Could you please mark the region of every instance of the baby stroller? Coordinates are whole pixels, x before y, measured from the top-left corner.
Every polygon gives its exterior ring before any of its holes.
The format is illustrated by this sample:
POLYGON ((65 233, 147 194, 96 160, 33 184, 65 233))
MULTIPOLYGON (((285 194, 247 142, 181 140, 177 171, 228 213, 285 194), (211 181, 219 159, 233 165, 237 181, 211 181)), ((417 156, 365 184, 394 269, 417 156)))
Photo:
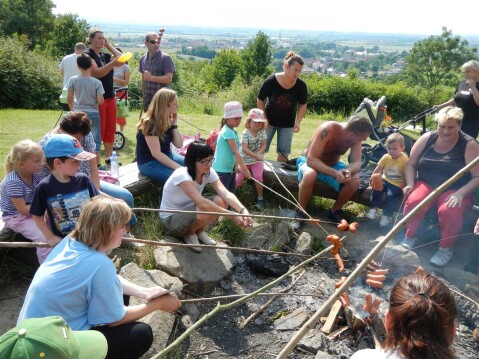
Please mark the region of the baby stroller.
MULTIPOLYGON (((117 113, 117 117, 129 117, 128 92, 128 87, 119 87, 115 89, 116 99, 117 113)), ((120 150, 124 147, 126 140, 124 134, 120 131, 116 131, 113 145, 113 149, 116 151, 120 150)))
POLYGON ((405 143, 405 152, 409 155, 414 142, 423 134, 427 132, 426 123, 426 116, 436 111, 436 109, 432 108, 425 110, 398 127, 390 125, 390 118, 387 114, 386 95, 374 102, 366 97, 355 111, 353 115, 361 115, 370 119, 373 126, 373 131, 369 136, 371 140, 379 142, 373 146, 367 143, 362 143, 362 147, 361 168, 366 167, 370 161, 376 163, 381 159, 383 155, 387 153, 386 140, 391 133, 402 133, 405 143), (416 124, 421 124, 421 128, 416 128, 416 124))

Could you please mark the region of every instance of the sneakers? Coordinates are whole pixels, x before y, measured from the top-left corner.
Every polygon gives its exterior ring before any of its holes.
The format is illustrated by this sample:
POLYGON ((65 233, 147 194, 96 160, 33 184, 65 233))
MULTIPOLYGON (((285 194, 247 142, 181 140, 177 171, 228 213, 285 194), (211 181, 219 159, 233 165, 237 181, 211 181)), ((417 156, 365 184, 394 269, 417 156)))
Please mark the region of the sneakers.
POLYGON ((445 266, 452 258, 453 256, 453 252, 452 248, 439 248, 435 255, 430 259, 430 263, 436 266, 441 267, 445 266))
POLYGON ((264 199, 258 199, 257 197, 256 201, 256 205, 260 210, 264 210, 264 206, 265 204, 264 199))
MULTIPOLYGON (((303 221, 294 220, 291 224, 291 228, 292 228, 294 232, 299 233, 306 223, 303 221)), ((293 218, 299 218, 304 219, 308 218, 307 215, 300 211, 296 211, 295 217, 293 218)))
POLYGON ((327 214, 328 219, 335 223, 340 223, 342 218, 343 218, 343 214, 344 214, 342 209, 336 211, 332 211, 332 209, 328 209, 327 214))
POLYGON ((408 238, 406 235, 400 244, 402 244, 400 245, 409 250, 410 250, 414 247, 417 241, 417 237, 408 238))
POLYGON ((382 215, 380 219, 379 227, 384 227, 389 226, 392 222, 392 217, 387 217, 389 216, 382 215))
POLYGON ((368 211, 367 216, 368 218, 373 220, 377 218, 379 214, 379 210, 376 208, 372 208, 368 211))
POLYGON ((217 243, 217 242, 207 235, 204 231, 197 234, 198 240, 204 244, 209 245, 216 245, 217 243))
MULTIPOLYGON (((186 235, 183 239, 186 244, 200 244, 198 238, 199 237, 195 234, 191 234, 193 235, 186 235)), ((200 247, 189 247, 191 250, 199 253, 202 252, 202 248, 200 247)))

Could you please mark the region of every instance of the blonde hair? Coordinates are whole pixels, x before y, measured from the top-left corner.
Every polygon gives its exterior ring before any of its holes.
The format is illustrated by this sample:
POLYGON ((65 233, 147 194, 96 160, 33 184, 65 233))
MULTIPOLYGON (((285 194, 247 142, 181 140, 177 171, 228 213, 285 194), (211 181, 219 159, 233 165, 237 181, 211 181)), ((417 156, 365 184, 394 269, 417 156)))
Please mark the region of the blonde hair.
POLYGON ((110 245, 114 231, 126 225, 130 219, 132 212, 129 206, 122 200, 103 195, 98 195, 93 198, 83 207, 76 226, 71 235, 76 240, 89 246, 95 249, 104 248, 110 245))
POLYGON ((103 33, 103 31, 101 29, 97 28, 92 28, 89 30, 88 37, 86 39, 86 43, 89 45, 91 45, 91 39, 93 39, 96 35, 98 33, 103 33))
POLYGON ((167 88, 162 88, 156 92, 150 104, 146 113, 141 118, 139 122, 136 126, 138 130, 142 131, 143 135, 148 136, 158 136, 162 141, 164 133, 170 128, 170 125, 168 106, 175 100, 177 100, 177 95, 175 91, 167 88))
POLYGON ((469 70, 474 70, 478 72, 479 72, 479 61, 474 60, 470 60, 463 64, 460 69, 464 72, 464 71, 469 70))
POLYGON ((391 144, 396 143, 401 144, 399 145, 404 146, 404 137, 399 133, 394 133, 390 135, 389 135, 386 140, 386 146, 391 144))
POLYGON ((448 106, 443 108, 435 115, 435 121, 440 125, 444 124, 446 122, 451 119, 452 119, 456 120, 459 126, 461 126, 464 115, 462 109, 452 106, 448 106))
POLYGON ((20 141, 15 144, 6 157, 6 173, 19 170, 19 162, 26 161, 29 156, 33 154, 43 154, 43 151, 40 145, 29 139, 25 139, 20 141))

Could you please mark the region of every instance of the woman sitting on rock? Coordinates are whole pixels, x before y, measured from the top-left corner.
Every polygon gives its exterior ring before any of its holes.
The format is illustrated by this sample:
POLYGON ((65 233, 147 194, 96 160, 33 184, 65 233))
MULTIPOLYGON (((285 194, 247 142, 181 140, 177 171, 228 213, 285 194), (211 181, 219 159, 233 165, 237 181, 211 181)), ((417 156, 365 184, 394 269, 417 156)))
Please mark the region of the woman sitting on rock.
MULTIPOLYGON (((245 214, 249 213, 234 194, 228 191, 221 182, 216 172, 211 167, 214 153, 210 146, 204 141, 194 141, 189 146, 185 158, 185 166, 176 169, 164 185, 161 203, 161 209, 185 211, 200 211, 224 213, 232 213, 226 209, 229 205, 237 213, 245 214), (203 189, 209 183, 217 194, 208 199, 202 196, 203 189)), ((219 215, 187 213, 173 213, 161 212, 160 218, 170 234, 183 239, 188 244, 197 244, 201 243, 212 245, 217 243, 207 235, 205 230, 208 225, 217 219, 219 215)), ((245 227, 253 225, 251 217, 235 216, 231 218, 235 224, 245 227)), ((196 252, 201 252, 202 247, 189 247, 196 252)))
POLYGON ((361 350, 354 354, 350 359, 452 359, 457 357, 452 346, 455 335, 455 319, 457 311, 454 297, 449 289, 440 281, 432 275, 426 273, 418 274, 414 273, 401 278, 394 284, 389 301, 390 307, 385 319, 387 335, 382 349, 367 349, 361 350))

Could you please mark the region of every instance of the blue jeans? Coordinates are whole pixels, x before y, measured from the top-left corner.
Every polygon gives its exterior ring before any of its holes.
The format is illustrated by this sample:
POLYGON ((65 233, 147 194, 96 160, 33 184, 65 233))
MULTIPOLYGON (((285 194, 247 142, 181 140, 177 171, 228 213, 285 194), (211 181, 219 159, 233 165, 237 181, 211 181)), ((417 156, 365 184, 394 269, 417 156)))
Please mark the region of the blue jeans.
MULTIPOLYGON (((120 186, 100 180, 100 190, 106 194, 118 199, 122 199, 127 203, 130 208, 134 208, 134 199, 132 194, 126 189, 120 186)), ((136 225, 138 222, 137 217, 133 214, 130 220, 129 225, 136 225)))
POLYGON ((377 208, 383 208, 383 215, 391 217, 395 211, 398 212, 400 211, 399 205, 400 206, 403 193, 402 189, 384 180, 383 181, 384 189, 381 191, 372 190, 370 199, 372 207, 377 208))
POLYGON ((266 152, 268 152, 273 138, 277 131, 277 136, 276 153, 284 156, 288 156, 291 152, 291 148, 293 133, 293 128, 289 127, 285 128, 272 126, 270 125, 265 129, 267 136, 267 141, 266 152))
MULTIPOLYGON (((143 164, 138 164, 139 171, 144 175, 152 179, 160 182, 164 184, 174 171, 174 169, 166 166, 155 159, 143 164)), ((182 166, 184 166, 184 156, 179 155, 175 152, 170 152, 165 154, 172 160, 182 166)))
MULTIPOLYGON (((323 173, 317 172, 316 180, 325 184, 332 188, 337 192, 340 192, 341 186, 337 179, 323 173)), ((307 159, 305 156, 301 156, 297 159, 296 163, 298 170, 297 172, 298 176, 299 184, 302 180, 304 171, 307 166, 307 159)), ((338 162, 331 167, 337 170, 339 170, 347 168, 347 165, 342 162, 338 162)))
POLYGON ((87 114, 91 121, 91 132, 93 136, 95 143, 95 151, 100 153, 102 140, 101 139, 101 133, 100 116, 98 111, 94 112, 84 112, 87 114))

